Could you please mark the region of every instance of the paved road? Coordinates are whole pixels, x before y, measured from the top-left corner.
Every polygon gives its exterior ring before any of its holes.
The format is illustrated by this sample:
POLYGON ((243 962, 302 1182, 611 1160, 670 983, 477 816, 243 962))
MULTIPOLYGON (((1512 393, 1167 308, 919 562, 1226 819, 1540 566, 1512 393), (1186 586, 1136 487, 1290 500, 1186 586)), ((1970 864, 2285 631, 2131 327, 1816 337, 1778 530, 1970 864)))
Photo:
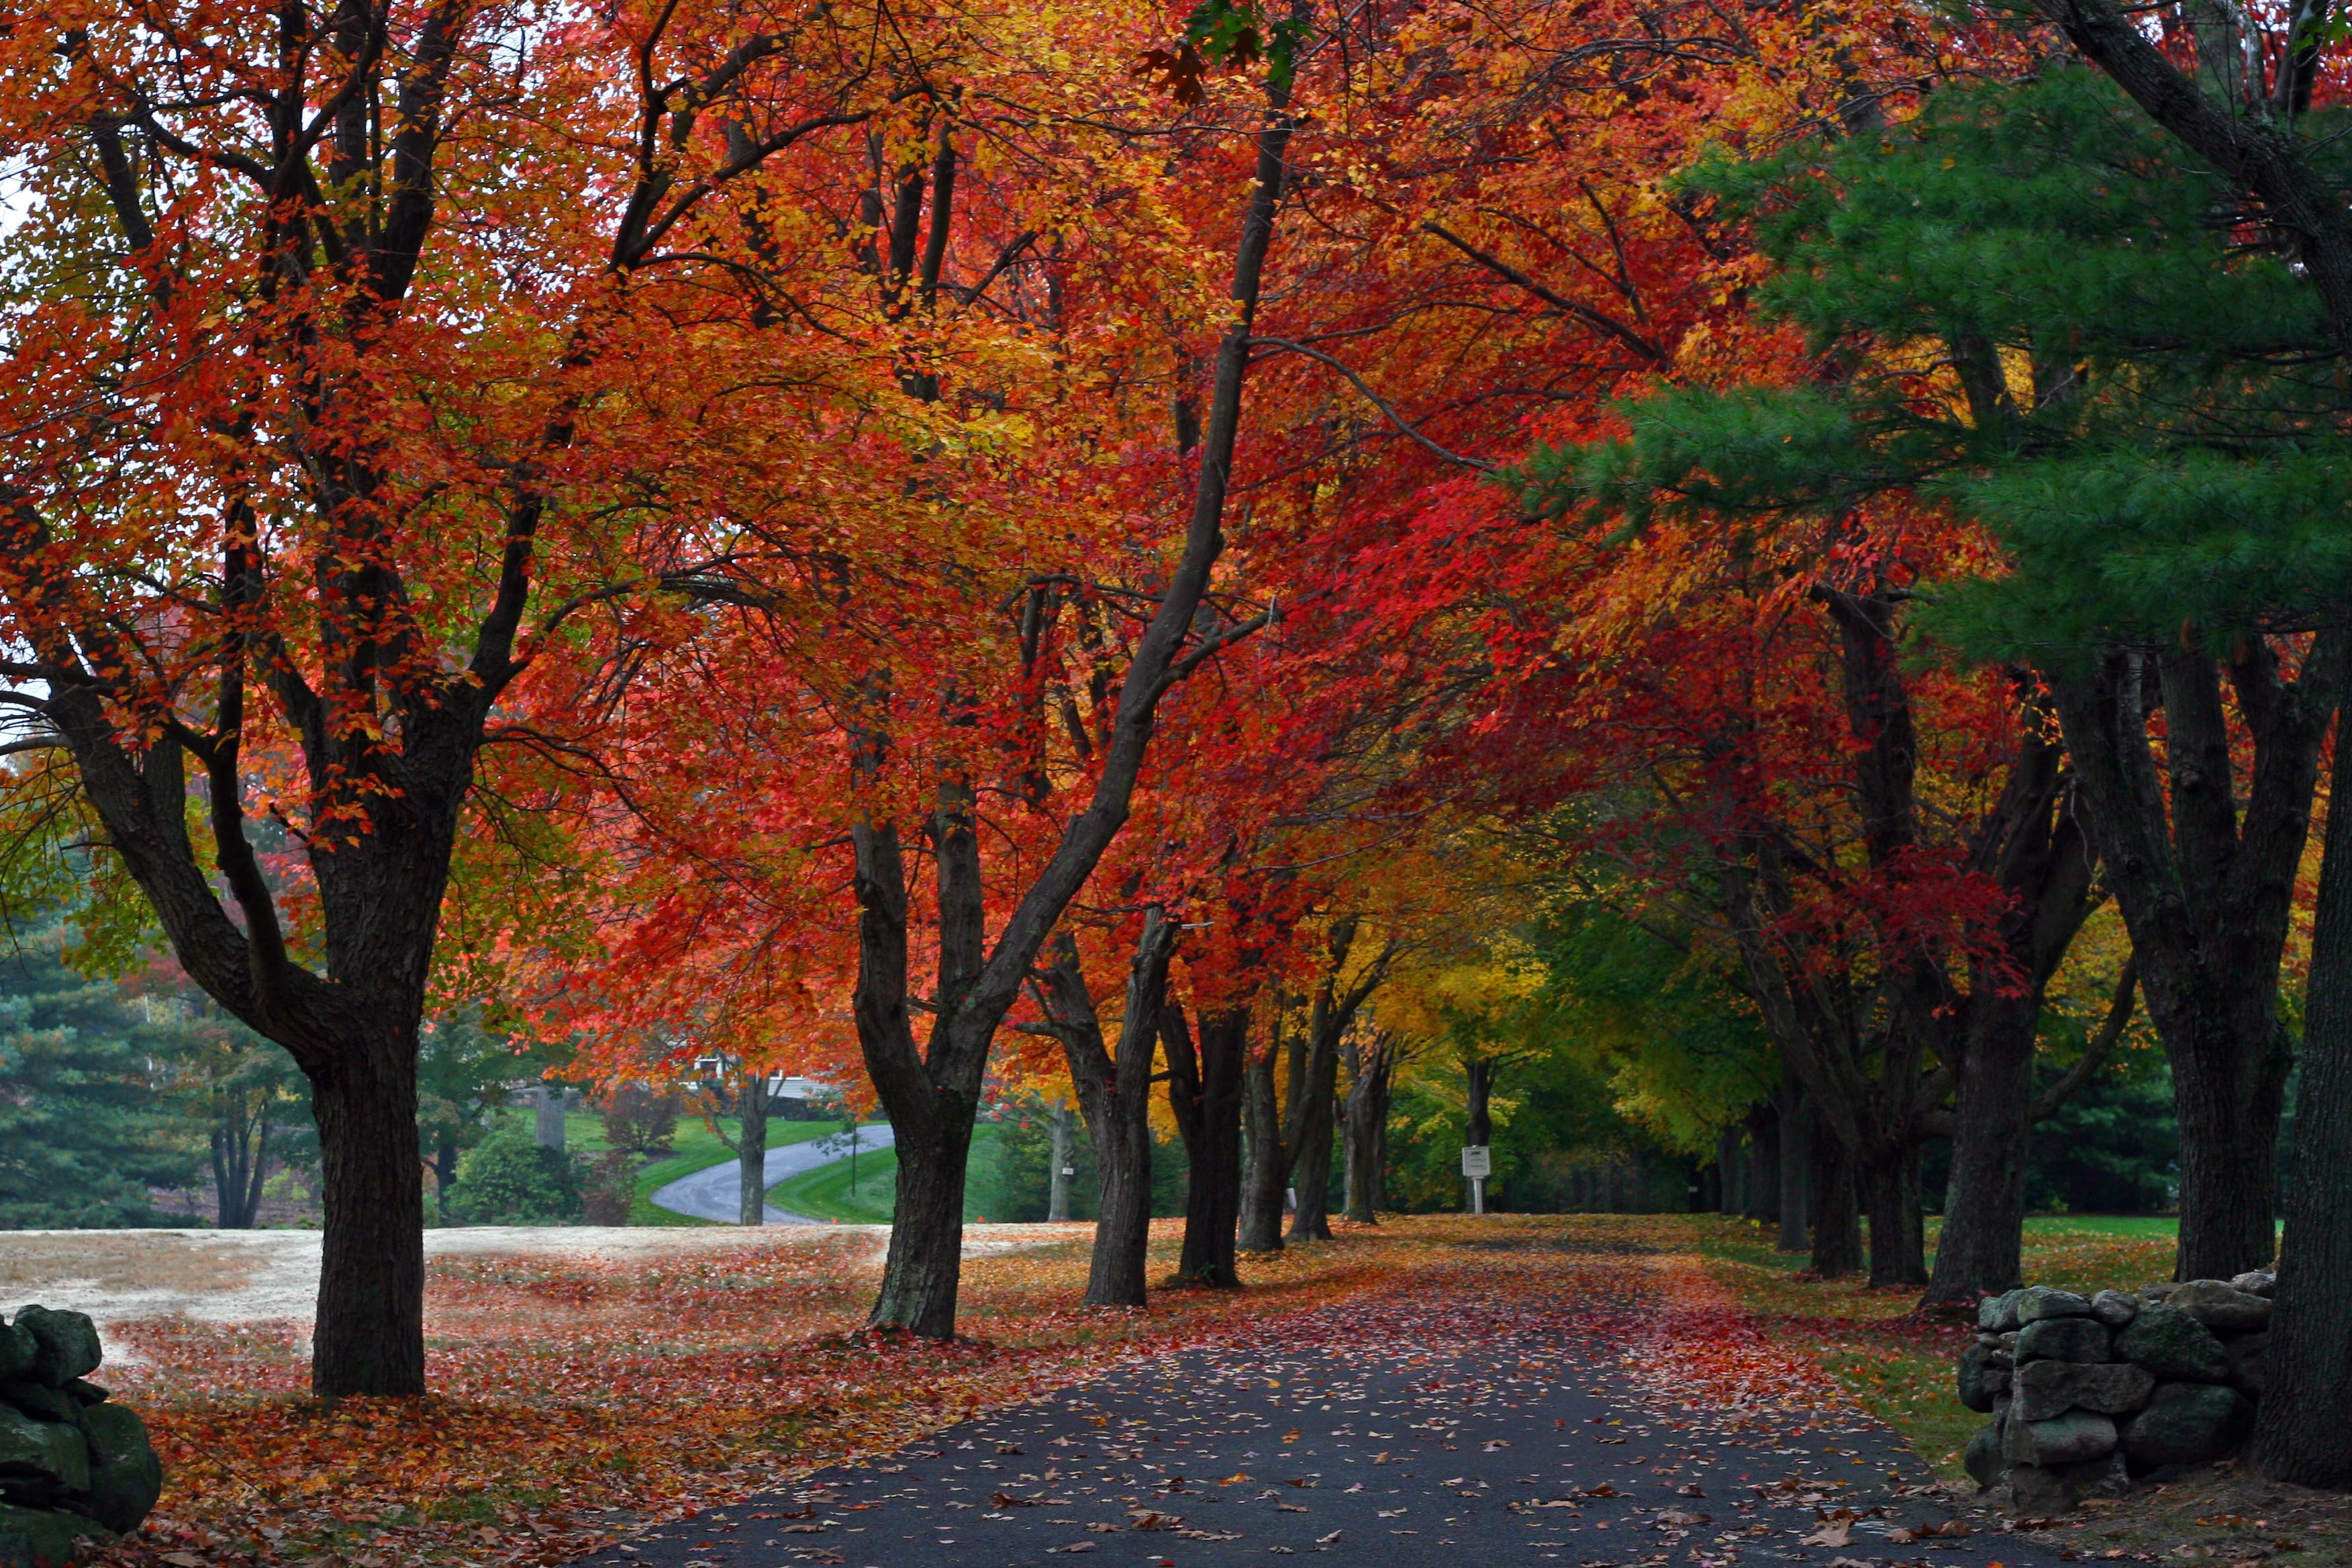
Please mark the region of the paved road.
MULTIPOLYGON (((659 1187, 649 1196, 651 1204, 674 1213, 730 1224, 737 1222, 740 1207, 740 1167, 732 1159, 659 1187)), ((835 1137, 771 1148, 765 1153, 764 1185, 769 1188, 786 1179, 847 1158, 845 1143, 835 1137)), ((889 1146, 895 1136, 888 1125, 862 1127, 858 1133, 860 1153, 889 1146)), ((827 1222, 766 1205, 762 1222, 767 1225, 814 1225, 827 1222)))
POLYGON ((1606 1331, 1489 1315, 1438 1277, 1396 1293, 1390 1303, 1328 1309, 1257 1342, 1175 1352, 959 1426, 875 1462, 822 1469, 797 1486, 656 1528, 583 1561, 596 1568, 1012 1568, 1083 1553, 1108 1568, 1234 1568, 1277 1555, 1332 1554, 1334 1563, 1387 1568, 1667 1568, 1779 1564, 2055 1568, 2061 1559, 2024 1540, 1982 1529, 1961 1538, 1895 1536, 1952 1518, 1926 1469, 1887 1428, 1853 1420, 1824 1425, 1681 1421, 1637 1391, 1606 1331))

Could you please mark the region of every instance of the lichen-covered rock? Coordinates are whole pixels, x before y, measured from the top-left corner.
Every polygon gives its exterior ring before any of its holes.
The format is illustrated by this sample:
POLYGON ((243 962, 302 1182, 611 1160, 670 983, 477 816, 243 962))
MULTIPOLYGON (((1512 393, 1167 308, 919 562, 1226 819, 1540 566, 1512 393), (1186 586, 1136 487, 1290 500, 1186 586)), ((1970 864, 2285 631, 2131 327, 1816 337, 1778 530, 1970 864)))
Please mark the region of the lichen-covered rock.
POLYGON ((126 1407, 110 1403, 91 1406, 83 1415, 91 1461, 89 1511, 111 1530, 123 1534, 136 1529, 161 1496, 163 1469, 140 1417, 126 1407))
POLYGON ((2242 1443, 2252 1422, 2253 1405, 2233 1388, 2208 1384, 2177 1383, 2159 1385, 2147 1405, 2125 1426, 2124 1447, 2135 1468, 2149 1469, 2164 1466, 2200 1463, 2226 1456, 2242 1443))
POLYGON ((2183 1284, 2167 1299, 2167 1306, 2183 1311, 2216 1332, 2254 1330, 2267 1325, 2274 1305, 2269 1299, 2252 1294, 2219 1280, 2192 1280, 2183 1284))
POLYGON ((2143 1368, 2125 1363, 2092 1364, 2050 1360, 2030 1362, 2015 1373, 2013 1411, 2026 1421, 2050 1419, 2074 1407, 2111 1415, 2125 1415, 2144 1407, 2156 1387, 2156 1378, 2143 1368))
POLYGON ((1998 1396, 2008 1389, 2011 1380, 2010 1372, 1990 1366, 1990 1357, 2000 1352, 1980 1344, 1969 1347, 1959 1358, 1957 1381, 1958 1396, 1967 1408, 1979 1413, 1990 1413, 1998 1396))
POLYGON ((0 1320, 0 1384, 31 1378, 38 1357, 38 1344, 28 1331, 0 1320))
POLYGON ((2264 1269, 2250 1271, 2234 1277, 2228 1282, 2235 1289, 2260 1297, 2269 1298, 2274 1294, 2276 1275, 2273 1270, 2264 1269))
POLYGON ((68 1512, 21 1507, 0 1502, 0 1568, 64 1568, 70 1563, 77 1543, 84 1540, 108 1541, 111 1535, 103 1526, 88 1518, 68 1512))
POLYGON ((2112 1329, 2119 1329, 2128 1324, 2137 1315, 2142 1303, 2137 1297, 2116 1289, 2103 1289, 2092 1297, 2092 1315, 2112 1329))
POLYGON ((37 1304, 26 1307, 16 1314, 14 1326, 30 1335, 37 1347, 33 1379, 49 1387, 59 1387, 97 1369, 103 1357, 97 1328, 89 1317, 78 1311, 54 1310, 37 1304))
POLYGON ((2112 1348, 2116 1358, 2145 1367, 2162 1381, 2220 1383, 2227 1380, 2231 1367, 2224 1348, 2210 1330, 2186 1312, 2164 1303, 2149 1303, 2116 1338, 2112 1348))
POLYGON ((2045 1317, 2029 1323, 2021 1333, 2014 1357, 2020 1369, 2034 1360, 2047 1359, 2087 1363, 2105 1362, 2110 1354, 2111 1332, 2105 1325, 2087 1316, 2045 1317))
POLYGON ((1996 1334, 2014 1331, 2020 1327, 2019 1306, 2023 1291, 2017 1289, 1998 1296, 1986 1298, 1979 1303, 1978 1321, 1980 1330, 1996 1334))
POLYGON ((87 1492, 89 1483, 89 1448, 81 1433, 75 1426, 39 1420, 7 1406, 0 1406, 0 1489, 12 1500, 43 1504, 58 1500, 68 1494, 87 1492))
POLYGON ((2088 1299, 2076 1293, 2049 1287, 2029 1287, 2019 1293, 2017 1310, 2019 1324, 2023 1327, 2043 1320, 2091 1316, 2091 1302, 2088 1299))
POLYGON ((1989 1490, 1999 1483, 2003 1467, 2000 1422, 1996 1421, 1979 1429, 1971 1438, 1963 1454, 1963 1466, 1981 1489, 1989 1490))
POLYGON ((2032 1421, 2013 1417, 2003 1425, 2003 1455, 2014 1465, 2049 1467, 2067 1465, 2104 1458, 2116 1448, 2119 1437, 2115 1421, 2106 1415, 2084 1411, 2072 1411, 2051 1419, 2032 1421))

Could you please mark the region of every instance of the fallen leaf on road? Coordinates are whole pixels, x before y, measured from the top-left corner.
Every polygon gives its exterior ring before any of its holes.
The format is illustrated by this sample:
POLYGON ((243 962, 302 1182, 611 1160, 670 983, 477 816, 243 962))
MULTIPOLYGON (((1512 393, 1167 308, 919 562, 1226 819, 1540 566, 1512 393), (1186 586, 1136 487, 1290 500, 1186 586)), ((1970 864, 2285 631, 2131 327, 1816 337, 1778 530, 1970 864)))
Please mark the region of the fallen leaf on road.
POLYGON ((993 1506, 1000 1508, 1040 1506, 1043 1500, 1035 1498, 1022 1498, 1013 1496, 1001 1490, 993 1492, 993 1506))
POLYGON ((1339 1540, 1343 1532, 1341 1530, 1335 1530, 1327 1534, 1317 1538, 1318 1544, 1328 1544, 1339 1540))
POLYGON ((1830 1548, 1843 1547, 1850 1543, 1851 1519, 1841 1519, 1826 1522, 1814 1532, 1801 1538, 1801 1544, 1830 1548))

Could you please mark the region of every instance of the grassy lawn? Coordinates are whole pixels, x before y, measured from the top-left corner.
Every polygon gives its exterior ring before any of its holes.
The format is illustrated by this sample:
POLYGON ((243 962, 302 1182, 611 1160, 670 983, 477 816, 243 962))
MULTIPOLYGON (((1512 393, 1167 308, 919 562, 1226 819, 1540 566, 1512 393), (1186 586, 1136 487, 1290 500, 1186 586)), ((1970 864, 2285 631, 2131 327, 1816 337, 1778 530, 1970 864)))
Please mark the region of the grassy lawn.
MULTIPOLYGON (((892 1217, 897 1166, 895 1152, 887 1149, 861 1151, 856 1162, 856 1190, 851 1191, 849 1164, 845 1158, 787 1180, 770 1190, 770 1201, 780 1208, 814 1218, 861 1224, 887 1224, 892 1217)), ((985 1122, 977 1128, 970 1162, 982 1161, 998 1130, 985 1122)), ((977 1219, 972 1185, 967 1183, 966 1221, 977 1219)))
MULTIPOLYGON (((1958 1479, 1961 1448, 1984 1419, 1958 1404, 1953 1383, 1953 1363, 1974 1332, 1972 1322, 1914 1315, 1916 1288, 1874 1290, 1858 1279, 1829 1281, 1800 1278, 1806 1257, 1777 1251, 1772 1229, 1748 1221, 1692 1215, 1697 1247, 1714 1273, 1778 1336, 1818 1355, 1823 1366, 1875 1415, 1897 1428, 1942 1475, 1958 1479)), ((2024 1237, 2023 1275, 2028 1281, 2087 1291, 2108 1287, 2130 1287, 2171 1276, 2178 1223, 2169 1217, 2060 1215, 2029 1218, 2024 1237)), ((1928 1239, 1931 1258, 1936 1232, 1931 1219, 1928 1239)))
MULTIPOLYGON (((667 1183, 735 1159, 735 1154, 698 1119, 682 1119, 672 1140, 672 1154, 643 1168, 637 1174, 629 1223, 635 1226, 696 1226, 718 1223, 677 1214, 652 1205, 650 1194, 667 1183)), ((771 1121, 767 1131, 768 1147, 774 1148, 825 1137, 838 1131, 838 1123, 771 1121)), ((575 1112, 566 1117, 566 1140, 571 1149, 592 1153, 609 1150, 599 1116, 575 1112)), ((739 1130, 733 1118, 720 1118, 720 1126, 730 1138, 739 1130)))

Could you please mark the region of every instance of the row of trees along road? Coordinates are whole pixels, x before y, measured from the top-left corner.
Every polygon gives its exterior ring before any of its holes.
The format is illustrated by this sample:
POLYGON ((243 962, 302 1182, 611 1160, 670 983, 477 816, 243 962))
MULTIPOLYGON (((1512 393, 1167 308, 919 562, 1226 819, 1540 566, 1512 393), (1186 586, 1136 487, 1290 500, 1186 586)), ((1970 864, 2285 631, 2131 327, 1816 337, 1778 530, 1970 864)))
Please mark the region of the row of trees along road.
MULTIPOLYGON (((602 1080, 673 1077, 682 1053, 861 1083, 895 1128, 898 1205, 874 1328, 954 1332, 965 1163, 987 1074, 1067 1074, 1108 1184, 1090 1301, 1141 1300, 1139 1133, 1160 1079, 1192 1169, 1181 1277, 1232 1286, 1238 1242, 1271 1247, 1292 1179, 1312 1238, 1333 1158, 1368 1215, 1404 1037, 1451 1042, 1473 1101, 1557 1046, 1538 1026, 1643 1012, 1528 977, 1611 921, 1681 955, 1675 1028, 1612 1082, 1690 1141, 1768 1124, 1810 1188, 1815 1265, 1871 1274, 1958 1303, 2016 1279, 2023 1140, 2145 1011, 2170 1059, 2180 1124, 2183 1272, 2226 1275, 2268 1258, 2281 1097, 2298 1051, 2306 1154, 2352 1141, 2352 842, 2330 816, 2297 1042, 2295 898, 2347 671, 2338 358, 2352 343, 2352 235, 2331 128, 2344 43, 2326 9, 2168 12, 2160 33, 2096 0, 1940 20, 1871 0, 1734 19, 1705 4, 1359 8, 1210 0, 1181 17, 974 0, 924 14, 717 0, 580 12, 400 0, 211 5, 48 5, 0 40, 0 114, 23 168, 5 237, 5 564, 13 843, 55 869, 99 844, 96 900, 139 910, 195 985, 300 1068, 316 1111, 328 1217, 312 1375, 322 1396, 423 1390, 419 1039, 427 1008, 507 995, 602 1080), (1921 1145, 1948 1135, 1954 1160, 1934 1278, 1919 1226, 1921 1145), (2047 1002, 2105 1018, 2053 1082, 2047 1002)), ((2352 1322, 2315 1285, 2352 1267, 2352 1191, 2316 1156, 2291 1198, 2259 1465, 2298 1480, 2352 1481, 2352 1441, 2314 1405, 2352 1373, 2352 1322)))

